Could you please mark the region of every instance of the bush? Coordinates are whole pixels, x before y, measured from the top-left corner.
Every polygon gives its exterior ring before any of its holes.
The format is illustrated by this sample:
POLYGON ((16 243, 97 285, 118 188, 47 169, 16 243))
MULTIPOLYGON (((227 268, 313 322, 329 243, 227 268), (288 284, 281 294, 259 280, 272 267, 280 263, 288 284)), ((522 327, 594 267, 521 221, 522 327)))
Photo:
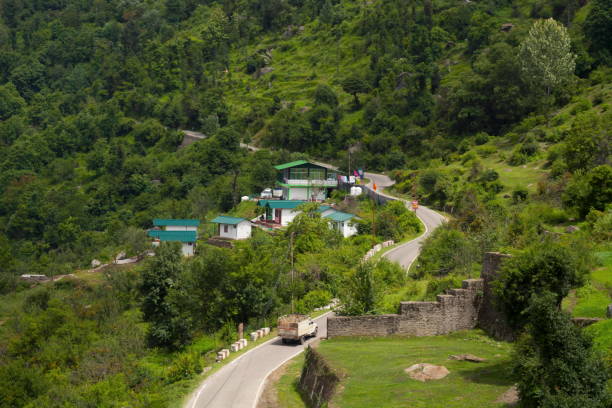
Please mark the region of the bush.
POLYGON ((526 312, 528 319, 527 334, 516 344, 513 373, 516 378, 522 406, 530 408, 541 407, 548 408, 569 407, 608 408, 612 400, 606 390, 606 385, 609 375, 599 355, 593 351, 592 340, 570 321, 570 317, 567 313, 559 311, 556 296, 549 292, 539 297, 533 297, 526 312))
POLYGON ((436 300, 436 296, 444 293, 448 290, 455 288, 460 288, 462 284, 462 278, 456 275, 451 275, 445 277, 436 279, 432 279, 428 282, 425 296, 425 300, 436 300))
POLYGON ((547 239, 546 241, 533 244, 521 252, 503 262, 499 276, 496 282, 496 293, 499 300, 499 306, 506 316, 511 325, 516 329, 524 327, 527 322, 526 311, 533 296, 546 292, 554 294, 556 302, 559 306, 563 298, 568 295, 570 289, 582 286, 584 279, 588 272, 588 266, 577 252, 565 246, 547 239))
POLYGON ((200 357, 198 353, 190 352, 179 353, 173 360, 173 363, 167 370, 165 377, 168 383, 173 383, 182 380, 188 379, 201 372, 202 370, 202 366, 200 357))
POLYGON ((477 251, 473 244, 467 239, 463 233, 448 226, 441 226, 434 231, 425 241, 422 246, 421 253, 417 261, 416 274, 417 277, 422 277, 426 275, 438 276, 442 276, 454 273, 466 274, 471 271, 473 262, 475 262, 478 255, 477 251))
POLYGON ((524 164, 527 162, 527 156, 523 153, 521 152, 522 148, 522 145, 518 145, 513 151, 509 159, 508 160, 508 164, 513 165, 511 166, 516 166, 524 164))
POLYGON ((525 189, 517 189, 512 192, 512 199, 514 203, 518 203, 526 200, 528 196, 528 191, 525 189))

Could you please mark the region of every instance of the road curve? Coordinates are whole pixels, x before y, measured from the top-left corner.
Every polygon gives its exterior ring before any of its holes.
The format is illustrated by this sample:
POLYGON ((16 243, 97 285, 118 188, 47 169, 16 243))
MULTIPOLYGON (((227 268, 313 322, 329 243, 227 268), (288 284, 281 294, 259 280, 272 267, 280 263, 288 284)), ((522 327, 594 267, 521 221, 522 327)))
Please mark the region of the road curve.
MULTIPOLYGON (((418 256, 422 242, 431 234, 431 232, 445 221, 444 217, 436 212, 424 206, 418 206, 417 215, 425 226, 425 232, 418 237, 410 241, 400 245, 385 253, 383 256, 392 261, 399 263, 403 268, 408 269, 418 256)), ((393 185, 395 182, 385 175, 365 172, 365 177, 370 180, 367 186, 372 188, 374 183, 376 184, 378 193, 384 196, 393 197, 384 193, 384 188, 393 185)), ((411 204, 403 200, 407 206, 411 204)))
MULTIPOLYGON (((287 361, 293 358, 303 351, 307 344, 311 343, 314 339, 309 340, 305 345, 283 345, 278 337, 247 352, 222 368, 210 377, 206 378, 188 400, 184 408, 256 408, 266 377, 287 361)), ((387 252, 383 255, 390 260, 397 262, 403 267, 407 269, 418 256, 422 241, 438 226, 445 220, 443 216, 425 207, 420 206, 416 214, 424 223, 426 230, 424 234, 387 252)), ((391 197, 383 192, 384 188, 395 184, 388 176, 374 173, 365 173, 366 178, 370 179, 369 188, 376 182, 378 194, 391 197)), ((319 337, 327 337, 327 314, 315 319, 319 327, 319 337)))
MULTIPOLYGON (((309 339, 305 345, 294 344, 286 345, 282 344, 280 337, 276 337, 244 354, 204 380, 197 390, 193 393, 185 407, 190 408, 256 408, 266 377, 287 361, 301 353, 309 343, 316 339, 309 339)), ((327 314, 314 319, 318 326, 318 337, 327 337, 327 314)))

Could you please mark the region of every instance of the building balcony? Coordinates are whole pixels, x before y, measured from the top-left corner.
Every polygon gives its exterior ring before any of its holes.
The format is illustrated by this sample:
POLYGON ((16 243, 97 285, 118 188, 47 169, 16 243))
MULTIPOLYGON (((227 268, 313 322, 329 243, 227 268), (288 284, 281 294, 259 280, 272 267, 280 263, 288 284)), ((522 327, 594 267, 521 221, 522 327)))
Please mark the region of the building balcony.
POLYGON ((328 187, 337 187, 339 181, 335 180, 329 180, 307 179, 282 179, 284 180, 280 183, 286 186, 296 187, 303 186, 328 187))

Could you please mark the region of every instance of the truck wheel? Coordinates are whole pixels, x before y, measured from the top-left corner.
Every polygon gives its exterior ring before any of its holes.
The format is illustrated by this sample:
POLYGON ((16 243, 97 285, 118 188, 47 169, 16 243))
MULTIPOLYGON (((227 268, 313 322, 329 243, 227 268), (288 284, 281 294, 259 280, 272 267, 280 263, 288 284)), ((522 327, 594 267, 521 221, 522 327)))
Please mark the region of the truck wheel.
POLYGON ((305 339, 303 335, 302 337, 300 337, 299 341, 301 345, 303 345, 305 341, 305 339))
POLYGON ((287 344, 287 342, 285 338, 280 339, 282 340, 282 344, 287 344))

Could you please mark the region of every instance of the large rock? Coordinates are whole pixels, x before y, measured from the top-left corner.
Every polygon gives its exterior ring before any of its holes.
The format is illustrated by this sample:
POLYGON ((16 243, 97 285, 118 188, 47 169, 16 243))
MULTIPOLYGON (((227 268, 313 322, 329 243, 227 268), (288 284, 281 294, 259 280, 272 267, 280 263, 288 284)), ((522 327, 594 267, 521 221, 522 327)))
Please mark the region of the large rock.
POLYGON ((101 261, 100 261, 96 259, 95 259, 91 261, 91 266, 92 268, 96 268, 100 266, 101 265, 101 261))
POLYGON ((579 231, 580 229, 579 227, 572 225, 570 225, 565 229, 566 233, 573 233, 579 231))
POLYGON ((415 364, 410 367, 405 369, 405 372, 412 378, 418 381, 424 382, 434 380, 438 380, 446 377, 450 372, 446 367, 425 363, 418 363, 420 364, 415 364))
POLYGON ((472 354, 460 354, 458 355, 450 355, 449 359, 464 361, 477 362, 477 363, 486 361, 486 359, 484 358, 479 357, 472 354))

